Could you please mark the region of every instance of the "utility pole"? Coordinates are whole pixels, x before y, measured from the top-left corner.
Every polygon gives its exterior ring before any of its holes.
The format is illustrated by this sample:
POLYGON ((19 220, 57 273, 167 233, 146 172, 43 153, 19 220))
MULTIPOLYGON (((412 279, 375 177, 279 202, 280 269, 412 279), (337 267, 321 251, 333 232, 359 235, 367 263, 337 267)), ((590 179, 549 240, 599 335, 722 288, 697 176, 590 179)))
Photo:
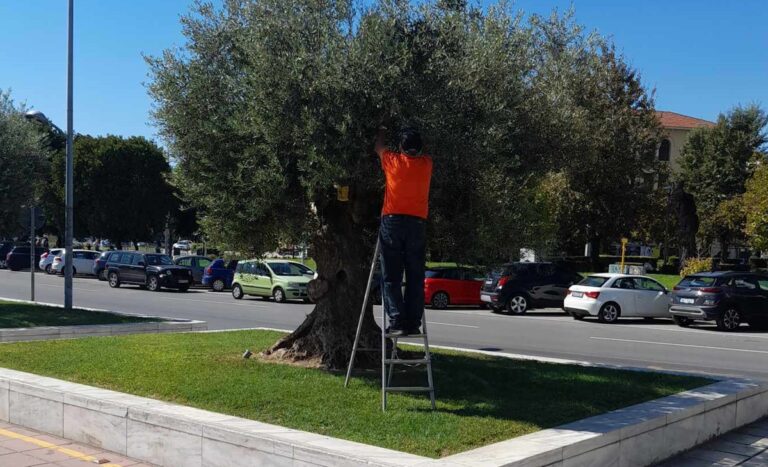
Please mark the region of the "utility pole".
POLYGON ((65 197, 65 259, 64 304, 65 310, 71 311, 73 303, 73 219, 73 32, 74 0, 68 0, 68 59, 67 82, 67 144, 66 148, 65 197))
POLYGON ((30 208, 30 282, 31 280, 30 299, 31 301, 35 301, 35 264, 36 250, 35 246, 36 242, 35 233, 36 229, 35 222, 35 208, 33 204, 30 208))

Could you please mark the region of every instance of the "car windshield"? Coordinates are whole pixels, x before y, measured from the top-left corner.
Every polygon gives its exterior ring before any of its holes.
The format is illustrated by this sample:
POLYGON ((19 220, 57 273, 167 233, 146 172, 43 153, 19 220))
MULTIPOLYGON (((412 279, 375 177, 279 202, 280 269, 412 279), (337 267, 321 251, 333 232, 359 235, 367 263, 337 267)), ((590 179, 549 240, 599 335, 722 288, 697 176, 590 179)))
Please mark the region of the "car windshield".
POLYGON ((442 276, 443 272, 442 270, 426 270, 425 273, 425 277, 428 278, 439 278, 442 276))
POLYGON ((576 285, 595 287, 601 287, 607 282, 608 278, 604 277, 596 276, 589 276, 581 281, 576 285))
POLYGON ((276 275, 285 276, 300 276, 306 274, 313 274, 313 271, 307 267, 298 263, 269 262, 267 263, 270 268, 276 275))
POLYGON ((147 265, 172 265, 174 264, 170 257, 166 255, 145 255, 147 265))
POLYGON ((713 277, 693 276, 687 276, 681 280, 677 287, 688 288, 693 288, 708 287, 714 285, 717 278, 713 277))

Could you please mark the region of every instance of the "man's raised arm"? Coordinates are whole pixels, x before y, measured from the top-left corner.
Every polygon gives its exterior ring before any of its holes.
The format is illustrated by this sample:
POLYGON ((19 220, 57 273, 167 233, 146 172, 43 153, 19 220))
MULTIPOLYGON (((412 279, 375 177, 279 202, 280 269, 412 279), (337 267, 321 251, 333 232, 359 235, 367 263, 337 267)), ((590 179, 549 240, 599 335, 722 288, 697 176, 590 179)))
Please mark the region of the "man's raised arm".
POLYGON ((388 149, 386 145, 385 139, 387 128, 381 125, 378 129, 375 144, 375 151, 380 158, 381 158, 384 152, 388 149))

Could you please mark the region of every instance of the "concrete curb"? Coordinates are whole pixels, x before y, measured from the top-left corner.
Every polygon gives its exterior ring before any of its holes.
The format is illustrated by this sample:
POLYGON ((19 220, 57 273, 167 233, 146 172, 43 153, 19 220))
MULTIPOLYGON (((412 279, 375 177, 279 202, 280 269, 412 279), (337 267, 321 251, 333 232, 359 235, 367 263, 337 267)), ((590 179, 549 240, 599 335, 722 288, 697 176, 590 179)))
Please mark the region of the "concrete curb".
MULTIPOLYGON (((62 339, 152 333, 164 333, 206 331, 208 327, 206 321, 186 320, 140 314, 130 314, 101 309, 83 308, 77 308, 77 310, 111 313, 115 315, 124 316, 160 319, 164 321, 153 322, 94 325, 57 326, 44 326, 28 328, 20 328, 0 329, 0 343, 62 339)), ((0 298, 0 300, 12 302, 42 305, 54 307, 63 308, 61 305, 42 302, 35 302, 24 300, 0 298)))
POLYGON ((661 461, 733 429, 752 422, 768 414, 768 388, 750 380, 725 380, 704 387, 622 409, 440 459, 433 459, 221 414, 7 369, 0 369, 0 420, 52 434, 162 466, 250 466, 254 465, 327 466, 399 466, 403 467, 470 466, 645 466, 661 461))

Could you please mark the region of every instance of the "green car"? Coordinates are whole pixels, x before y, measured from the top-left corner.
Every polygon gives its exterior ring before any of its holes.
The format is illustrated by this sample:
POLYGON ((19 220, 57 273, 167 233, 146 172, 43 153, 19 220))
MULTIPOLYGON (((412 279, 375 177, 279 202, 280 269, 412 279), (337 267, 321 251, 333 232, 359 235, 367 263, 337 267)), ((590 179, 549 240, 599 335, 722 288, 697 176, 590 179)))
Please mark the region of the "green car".
POLYGON ((247 260, 238 262, 233 281, 232 294, 235 299, 241 299, 246 295, 259 296, 267 298, 272 296, 276 302, 281 303, 287 300, 302 300, 309 303, 307 288, 308 282, 313 279, 315 273, 309 268, 300 263, 282 260, 247 260))

